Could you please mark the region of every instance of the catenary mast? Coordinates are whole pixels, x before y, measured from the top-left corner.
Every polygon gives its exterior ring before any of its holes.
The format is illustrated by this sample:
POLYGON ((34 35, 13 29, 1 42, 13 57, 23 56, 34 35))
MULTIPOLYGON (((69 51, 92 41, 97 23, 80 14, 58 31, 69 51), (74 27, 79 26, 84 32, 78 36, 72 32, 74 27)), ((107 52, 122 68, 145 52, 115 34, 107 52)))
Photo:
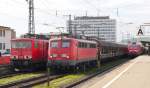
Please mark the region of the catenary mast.
POLYGON ((34 0, 26 0, 29 4, 29 16, 28 29, 28 33, 31 34, 35 34, 35 28, 34 15, 34 0))

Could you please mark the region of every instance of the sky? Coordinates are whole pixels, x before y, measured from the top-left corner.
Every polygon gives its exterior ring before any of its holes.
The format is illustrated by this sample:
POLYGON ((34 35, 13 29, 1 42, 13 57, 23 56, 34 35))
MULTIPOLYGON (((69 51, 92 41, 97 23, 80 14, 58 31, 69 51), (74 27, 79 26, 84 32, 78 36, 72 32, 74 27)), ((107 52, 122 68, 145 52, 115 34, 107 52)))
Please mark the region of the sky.
MULTIPOLYGON (((148 0, 34 0, 35 8, 35 28, 36 33, 42 33, 57 32, 59 31, 55 28, 58 27, 62 27, 60 26, 66 27, 66 20, 68 20, 68 16, 65 16, 70 14, 73 16, 83 16, 87 13, 88 16, 110 16, 110 18, 118 20, 117 21, 117 41, 119 41, 128 37, 131 37, 136 35, 140 25, 144 23, 149 23, 150 21, 150 10, 149 12, 150 6, 150 1, 148 0), (56 13, 56 9, 57 11, 57 16, 56 13), (44 24, 48 24, 49 25, 44 25, 44 24)), ((20 35, 28 32, 28 3, 24 0, 0 0, 0 25, 2 26, 6 26, 10 27, 16 31, 18 37, 20 35)), ((146 27, 145 30, 148 31, 148 27, 146 27)))

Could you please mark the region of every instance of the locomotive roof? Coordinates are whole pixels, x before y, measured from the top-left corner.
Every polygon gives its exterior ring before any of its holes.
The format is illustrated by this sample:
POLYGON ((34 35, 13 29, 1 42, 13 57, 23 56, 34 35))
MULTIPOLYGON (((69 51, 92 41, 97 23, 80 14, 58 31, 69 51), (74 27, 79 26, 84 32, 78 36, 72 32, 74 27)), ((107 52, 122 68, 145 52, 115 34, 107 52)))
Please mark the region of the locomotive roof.
MULTIPOLYGON (((127 47, 127 45, 115 43, 106 41, 102 41, 98 40, 99 44, 103 46, 107 46, 116 47, 127 47)), ((88 40, 81 39, 69 38, 62 38, 63 39, 67 39, 65 40, 69 39, 73 39, 77 40, 81 42, 94 43, 96 43, 96 41, 88 40)), ((56 40, 60 40, 61 38, 53 38, 55 39, 50 39, 50 41, 56 40)))
POLYGON ((60 39, 64 40, 62 39, 69 40, 71 39, 76 40, 80 42, 82 42, 93 43, 97 43, 94 41, 81 39, 69 38, 53 38, 55 39, 50 39, 50 41, 57 40, 62 40, 60 39))
POLYGON ((43 39, 39 39, 31 38, 18 38, 14 39, 11 40, 29 40, 31 41, 32 40, 41 40, 43 39))
POLYGON ((14 39, 11 40, 31 40, 33 39, 25 38, 18 38, 14 39))
POLYGON ((106 46, 119 47, 127 47, 127 45, 120 44, 111 42, 103 41, 99 41, 102 46, 106 46))

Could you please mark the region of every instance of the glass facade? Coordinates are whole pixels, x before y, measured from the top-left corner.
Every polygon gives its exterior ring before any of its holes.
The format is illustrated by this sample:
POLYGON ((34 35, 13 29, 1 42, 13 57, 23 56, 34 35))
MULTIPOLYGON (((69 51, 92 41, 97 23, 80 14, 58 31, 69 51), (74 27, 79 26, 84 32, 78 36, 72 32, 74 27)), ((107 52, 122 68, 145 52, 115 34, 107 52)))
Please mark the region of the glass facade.
POLYGON ((116 42, 116 20, 114 19, 109 19, 109 17, 104 18, 102 17, 85 17, 83 18, 81 17, 77 19, 76 18, 73 20, 71 22, 72 33, 75 34, 83 35, 87 36, 91 36, 98 37, 103 40, 112 42, 116 42))

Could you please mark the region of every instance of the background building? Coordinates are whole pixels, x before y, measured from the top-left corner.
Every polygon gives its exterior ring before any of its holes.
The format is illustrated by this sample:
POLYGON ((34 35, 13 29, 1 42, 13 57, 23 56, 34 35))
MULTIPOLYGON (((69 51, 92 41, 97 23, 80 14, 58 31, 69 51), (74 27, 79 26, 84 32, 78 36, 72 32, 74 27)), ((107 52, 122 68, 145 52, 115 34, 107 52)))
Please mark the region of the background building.
POLYGON ((16 38, 16 32, 12 29, 9 27, 0 26, 0 52, 4 53, 5 52, 10 50, 11 46, 11 39, 16 38))
POLYGON ((83 16, 79 17, 75 17, 74 20, 68 21, 67 22, 67 28, 70 29, 68 28, 72 29, 69 31, 74 35, 78 35, 76 34, 81 35, 90 36, 97 37, 103 40, 112 42, 116 42, 116 20, 114 19, 110 19, 109 16, 104 16, 92 17, 86 16, 83 16))

